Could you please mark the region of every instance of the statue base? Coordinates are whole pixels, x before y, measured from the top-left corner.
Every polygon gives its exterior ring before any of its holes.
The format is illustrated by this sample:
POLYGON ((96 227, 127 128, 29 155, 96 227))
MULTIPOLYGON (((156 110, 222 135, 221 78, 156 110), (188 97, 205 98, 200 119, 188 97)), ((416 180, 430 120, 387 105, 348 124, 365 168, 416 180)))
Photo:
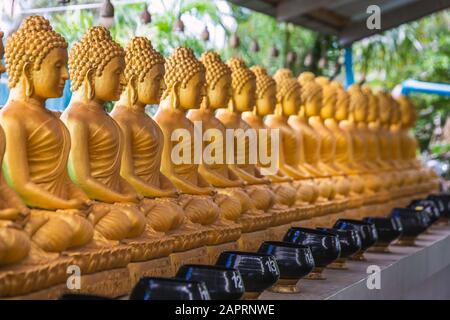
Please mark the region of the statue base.
POLYGON ((256 252, 264 241, 268 239, 267 231, 265 230, 260 230, 262 231, 258 231, 246 233, 242 233, 241 236, 238 241, 238 246, 239 250, 245 251, 256 252))
POLYGON ((69 290, 66 283, 62 284, 46 289, 34 292, 24 295, 7 298, 7 300, 44 300, 57 299, 62 295, 68 293, 99 295, 111 298, 116 298, 127 294, 131 291, 129 272, 127 268, 119 268, 121 269, 116 269, 104 271, 92 274, 82 275, 80 277, 80 289, 69 290))
POLYGON ((346 264, 346 259, 344 258, 339 258, 327 266, 328 269, 343 270, 348 270, 348 268, 346 264))
POLYGON ((282 241, 288 230, 290 229, 291 225, 292 224, 286 224, 284 225, 278 226, 267 229, 267 239, 265 240, 274 241, 282 241))
POLYGON ((389 243, 378 243, 373 246, 367 249, 369 250, 366 251, 370 252, 377 253, 391 253, 390 249, 389 248, 389 243))
POLYGON ((415 242, 416 236, 401 236, 397 241, 395 244, 395 245, 400 246, 409 246, 413 247, 416 246, 415 242))
POLYGON ((130 275, 130 282, 132 287, 143 277, 171 277, 174 272, 172 268, 171 262, 169 257, 165 257, 161 258, 143 262, 133 262, 129 263, 127 267, 129 271, 130 275))
POLYGON ((208 250, 206 246, 204 246, 199 248, 193 249, 187 251, 174 253, 170 254, 169 259, 171 266, 171 271, 174 276, 181 265, 188 264, 209 264, 208 254, 208 250))
POLYGON ((208 261, 205 263, 210 264, 215 264, 220 254, 224 251, 234 251, 238 250, 238 243, 239 242, 236 241, 232 242, 211 246, 207 246, 207 255, 208 261))

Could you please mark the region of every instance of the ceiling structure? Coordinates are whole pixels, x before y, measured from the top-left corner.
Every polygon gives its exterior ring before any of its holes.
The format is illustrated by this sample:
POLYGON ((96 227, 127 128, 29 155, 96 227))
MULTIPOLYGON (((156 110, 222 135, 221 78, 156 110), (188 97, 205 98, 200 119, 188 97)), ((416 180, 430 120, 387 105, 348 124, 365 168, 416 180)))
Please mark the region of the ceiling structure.
POLYGON ((446 9, 450 7, 450 0, 228 0, 237 5, 251 9, 274 17, 279 21, 289 22, 326 34, 337 36, 342 46, 347 46, 354 42, 364 38, 398 26, 405 23, 415 20, 438 11, 446 9), (380 20, 381 22, 381 29, 368 29, 366 22, 367 18, 372 14, 366 11, 370 5, 377 5, 381 10, 380 20))

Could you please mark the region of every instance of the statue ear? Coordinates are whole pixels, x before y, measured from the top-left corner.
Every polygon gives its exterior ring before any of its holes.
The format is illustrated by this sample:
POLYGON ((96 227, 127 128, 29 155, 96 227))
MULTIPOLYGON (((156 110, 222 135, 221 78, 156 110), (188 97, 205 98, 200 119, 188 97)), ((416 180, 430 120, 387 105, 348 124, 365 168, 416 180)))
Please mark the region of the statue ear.
POLYGON ((30 97, 32 96, 34 92, 34 88, 32 80, 31 68, 31 64, 27 62, 27 63, 24 64, 23 69, 23 75, 24 75, 23 79, 24 83, 23 83, 25 91, 26 97, 30 97))
POLYGON ((127 84, 128 96, 129 101, 130 105, 134 105, 137 102, 138 98, 138 91, 136 77, 137 76, 131 76, 127 84))
POLYGON ((181 83, 177 81, 172 87, 170 91, 172 104, 172 107, 176 109, 180 107, 179 88, 180 90, 181 83))
POLYGON ((88 98, 90 100, 94 99, 95 95, 94 75, 94 71, 93 69, 89 69, 86 74, 84 81, 85 91, 88 98))

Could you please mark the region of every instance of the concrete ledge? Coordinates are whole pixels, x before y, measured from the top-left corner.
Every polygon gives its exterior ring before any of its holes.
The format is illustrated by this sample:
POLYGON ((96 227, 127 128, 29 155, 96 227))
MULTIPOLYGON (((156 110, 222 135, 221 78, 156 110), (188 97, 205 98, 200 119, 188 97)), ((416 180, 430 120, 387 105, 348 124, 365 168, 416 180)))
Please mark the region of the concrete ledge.
POLYGON ((390 246, 391 253, 366 253, 367 262, 351 261, 347 262, 348 270, 336 270, 326 269, 324 273, 326 280, 313 280, 301 279, 298 284, 300 292, 295 294, 286 294, 274 293, 266 291, 261 294, 259 299, 287 300, 324 299, 334 299, 338 300, 349 299, 450 299, 450 226, 433 226, 426 234, 422 234, 416 241, 416 246, 410 247, 390 246), (371 274, 367 274, 367 267, 375 265, 381 268, 381 288, 369 290, 367 286, 367 279, 371 274))

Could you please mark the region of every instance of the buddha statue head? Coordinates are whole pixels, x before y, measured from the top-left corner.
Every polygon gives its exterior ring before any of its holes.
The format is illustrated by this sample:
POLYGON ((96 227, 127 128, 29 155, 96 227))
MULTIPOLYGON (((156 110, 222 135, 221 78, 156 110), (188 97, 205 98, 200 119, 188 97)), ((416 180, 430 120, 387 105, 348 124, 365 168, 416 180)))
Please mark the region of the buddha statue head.
POLYGON ((253 66, 249 69, 255 74, 256 78, 256 101, 254 109, 254 113, 262 117, 273 113, 277 102, 277 85, 274 79, 268 74, 266 69, 261 66, 253 66))
POLYGON ((69 58, 69 71, 71 78, 71 89, 75 97, 81 99, 85 102, 92 101, 102 104, 107 101, 114 101, 118 100, 123 90, 125 62, 125 52, 123 48, 113 40, 107 28, 97 26, 90 28, 78 42, 76 42, 70 51, 69 58))
POLYGON ((391 105, 391 124, 394 125, 399 125, 401 122, 401 115, 400 106, 396 99, 395 100, 391 94, 388 94, 391 105))
POLYGON ((366 86, 362 88, 362 90, 365 95, 366 96, 368 105, 367 122, 371 123, 377 121, 379 117, 379 109, 378 100, 369 87, 366 86))
POLYGON ((256 77, 254 73, 248 68, 242 59, 238 58, 232 58, 228 61, 228 65, 231 70, 232 80, 231 99, 230 103, 235 111, 240 112, 251 111, 255 105, 256 101, 256 77))
POLYGON ((3 39, 4 34, 1 30, 0 32, 0 75, 6 71, 6 69, 2 62, 3 55, 4 55, 3 39))
POLYGON ((304 72, 299 75, 298 79, 297 79, 301 86, 301 98, 303 105, 303 110, 302 110, 307 117, 319 116, 322 105, 322 88, 319 83, 315 82, 315 75, 310 72, 304 72))
POLYGON ((336 101, 335 120, 339 122, 340 121, 347 120, 349 115, 349 107, 350 97, 348 93, 344 88, 341 83, 335 80, 331 82, 331 86, 333 86, 336 90, 336 101))
POLYGON ((18 30, 11 35, 7 41, 5 51, 6 65, 11 93, 10 97, 20 97, 24 99, 33 99, 42 104, 48 98, 53 98, 60 97, 63 92, 65 83, 69 75, 66 68, 67 60, 67 43, 64 38, 53 30, 48 20, 40 16, 30 16, 24 20, 18 30))
POLYGON ((337 95, 337 91, 335 87, 331 85, 330 80, 326 77, 321 76, 316 78, 315 81, 321 85, 322 89, 322 94, 323 98, 320 113, 321 118, 325 120, 326 119, 334 118, 336 109, 337 95))
POLYGON ((124 80, 126 85, 125 89, 122 93, 122 98, 129 105, 133 105, 138 104, 142 106, 149 104, 155 104, 159 103, 162 92, 165 88, 164 81, 164 57, 154 49, 150 41, 144 37, 134 37, 129 43, 126 49, 125 60, 124 80))
POLYGON ((348 91, 350 96, 349 110, 350 116, 352 116, 354 121, 359 123, 368 121, 367 120, 368 106, 368 102, 367 98, 362 91, 361 86, 354 84, 349 87, 348 91))
POLYGON ((396 99, 398 103, 400 108, 401 118, 401 123, 403 128, 409 128, 413 127, 416 120, 416 116, 415 107, 410 98, 404 95, 401 95, 396 99))
POLYGON ((298 82, 294 77, 292 73, 289 69, 279 69, 274 76, 277 86, 277 101, 278 103, 277 108, 277 112, 285 116, 295 115, 299 112, 301 104, 301 88, 298 82))
POLYGON ((166 59, 165 66, 165 74, 164 79, 166 86, 166 88, 163 94, 163 99, 169 99, 169 105, 173 108, 184 110, 194 109, 198 109, 200 106, 205 93, 206 78, 205 77, 205 66, 196 58, 192 49, 185 47, 179 47, 174 50, 169 58, 166 59))
POLYGON ((211 51, 204 52, 201 57, 201 61, 206 69, 206 93, 203 102, 209 108, 214 110, 227 107, 230 99, 231 91, 231 71, 227 65, 222 61, 218 53, 211 51))
POLYGON ((379 109, 379 118, 381 123, 385 125, 389 124, 390 123, 391 115, 391 110, 392 110, 390 101, 388 95, 385 91, 381 91, 377 92, 376 97, 378 101, 379 109))

